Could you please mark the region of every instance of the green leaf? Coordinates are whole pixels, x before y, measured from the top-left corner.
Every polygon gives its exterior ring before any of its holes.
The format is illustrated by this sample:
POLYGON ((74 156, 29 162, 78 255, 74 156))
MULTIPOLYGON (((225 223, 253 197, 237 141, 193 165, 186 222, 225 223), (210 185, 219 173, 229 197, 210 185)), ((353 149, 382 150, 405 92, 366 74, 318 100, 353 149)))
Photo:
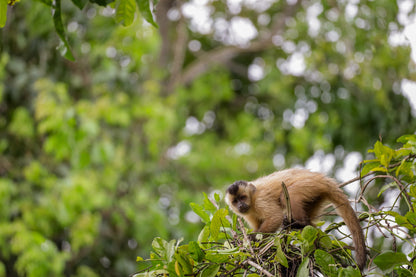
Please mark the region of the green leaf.
POLYGON ((403 159, 400 165, 400 166, 397 167, 396 172, 396 176, 403 175, 407 177, 413 178, 414 176, 412 168, 413 163, 409 162, 407 162, 403 159))
POLYGON ((380 197, 384 192, 390 188, 394 188, 396 187, 396 183, 395 182, 391 182, 391 183, 384 185, 380 190, 377 196, 378 197, 380 197))
POLYGON ((302 253, 305 255, 307 255, 316 248, 314 243, 317 238, 318 232, 315 228, 309 225, 302 230, 301 235, 301 237, 300 235, 302 241, 301 248, 302 253))
POLYGON ((176 241, 172 239, 169 243, 161 238, 160 237, 156 237, 152 242, 152 246, 156 253, 161 257, 168 262, 171 262, 173 256, 175 252, 175 247, 176 241))
POLYGON ((319 230, 319 246, 328 250, 332 248, 332 241, 330 237, 325 233, 323 231, 319 230))
POLYGON ((412 150, 410 149, 405 148, 401 148, 396 150, 395 149, 395 153, 394 157, 395 159, 399 159, 408 155, 412 153, 412 150))
POLYGON ((377 141, 374 146, 373 152, 380 161, 381 165, 382 165, 387 168, 388 167, 391 160, 394 155, 394 150, 384 145, 379 141, 377 141))
POLYGON ((217 210, 217 208, 211 201, 205 192, 203 193, 204 197, 204 209, 208 211, 212 211, 213 212, 217 210))
POLYGON ((193 259, 194 260, 198 262, 201 262, 205 256, 205 254, 202 250, 197 242, 193 241, 192 240, 189 244, 189 253, 193 259))
POLYGON ((394 272, 398 274, 395 276, 402 277, 412 277, 416 276, 409 270, 404 268, 397 268, 399 269, 395 270, 396 271, 394 272))
POLYGON ((416 213, 414 212, 407 212, 406 215, 405 215, 409 223, 413 225, 414 226, 416 226, 416 213))
POLYGON ((211 221, 210 229, 211 239, 215 241, 217 239, 220 232, 220 229, 223 225, 228 223, 228 222, 225 218, 226 215, 228 215, 228 210, 227 210, 223 208, 216 211, 211 221))
POLYGON ((179 264, 183 272, 183 273, 187 275, 192 273, 193 269, 191 262, 188 257, 189 257, 185 251, 181 251, 176 253, 175 253, 174 257, 179 264))
POLYGON ((153 15, 150 8, 150 1, 148 0, 136 0, 139 10, 144 19, 155 27, 158 27, 156 23, 153 18, 153 15))
POLYGON ((310 225, 308 225, 302 230, 301 234, 302 238, 311 244, 313 244, 317 237, 318 233, 317 229, 310 225))
POLYGON ((137 261, 137 269, 138 271, 145 270, 151 268, 153 264, 152 261, 147 260, 143 260, 141 261, 137 261))
POLYGON ((8 10, 7 0, 0 0, 0 28, 3 28, 5 26, 7 18, 7 8, 8 10))
POLYGON ((219 203, 221 199, 220 200, 220 195, 218 193, 214 193, 214 198, 217 203, 219 203))
POLYGON ((190 203, 190 206, 195 213, 202 219, 204 223, 208 223, 210 221, 210 217, 208 213, 206 213, 202 205, 201 205, 194 203, 190 203))
POLYGON ((373 172, 382 172, 387 173, 387 169, 383 167, 376 167, 370 170, 373 172))
POLYGON ((277 262, 287 268, 289 267, 288 262, 285 254, 282 249, 282 245, 281 247, 282 242, 280 238, 278 237, 276 237, 275 242, 276 250, 276 254, 275 258, 277 262))
MULTIPOLYGON (((231 250, 227 252, 223 253, 217 250, 207 251, 205 258, 207 260, 214 263, 222 263, 226 262, 230 260, 230 255, 233 254, 234 254, 231 250)), ((238 249, 236 250, 232 250, 236 253, 238 253, 238 249)))
POLYGON ((117 0, 116 8, 116 12, 115 19, 117 23, 121 23, 123 26, 127 26, 131 25, 134 19, 136 9, 136 5, 134 1, 135 0, 117 0))
POLYGON ((218 272, 220 268, 220 265, 212 264, 214 265, 211 265, 202 270, 198 275, 198 277, 215 277, 218 272))
POLYGON ((411 185, 409 191, 409 195, 415 198, 416 198, 416 185, 412 184, 414 185, 411 185))
POLYGON ((416 135, 414 134, 410 134, 412 135, 404 135, 398 138, 397 141, 398 142, 405 144, 409 142, 410 141, 414 142, 415 144, 416 142, 416 135))
POLYGON ((201 231, 198 237, 198 241, 199 243, 204 242, 208 242, 208 241, 210 234, 210 229, 208 225, 206 225, 201 231))
POLYGON ((338 277, 360 277, 362 276, 360 271, 358 270, 360 269, 356 269, 350 266, 346 268, 341 268, 338 274, 338 277))
POLYGON ((325 276, 337 276, 337 273, 335 261, 332 255, 320 249, 317 249, 314 254, 314 256, 315 260, 319 267, 321 269, 325 276))
POLYGON ((309 259, 307 256, 302 262, 300 265, 296 275, 296 277, 309 277, 309 259))
POLYGON ((372 170, 380 165, 381 164, 377 161, 378 162, 369 162, 367 163, 365 161, 362 163, 366 163, 364 166, 361 171, 361 177, 367 174, 371 171, 374 171, 372 170))
POLYGON ((61 44, 58 46, 58 50, 59 50, 62 56, 71 61, 75 61, 75 59, 71 51, 65 35, 64 26, 62 22, 61 11, 61 0, 56 0, 52 8, 54 26, 57 33, 61 40, 61 44))
POLYGON ((383 272, 388 273, 392 271, 396 266, 400 266, 404 264, 409 263, 405 254, 400 252, 387 251, 377 256, 374 260, 374 262, 383 272))

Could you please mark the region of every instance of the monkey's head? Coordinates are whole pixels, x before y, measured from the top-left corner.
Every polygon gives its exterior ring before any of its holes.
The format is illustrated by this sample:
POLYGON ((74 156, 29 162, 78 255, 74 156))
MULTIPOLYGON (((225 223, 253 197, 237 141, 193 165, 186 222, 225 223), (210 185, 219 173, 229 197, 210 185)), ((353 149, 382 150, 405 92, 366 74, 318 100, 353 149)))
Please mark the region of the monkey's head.
POLYGON ((239 214, 243 214, 247 213, 250 209, 252 205, 252 201, 253 195, 256 189, 254 185, 245 181, 237 181, 230 185, 226 191, 226 196, 225 198, 226 202, 233 211, 239 214))

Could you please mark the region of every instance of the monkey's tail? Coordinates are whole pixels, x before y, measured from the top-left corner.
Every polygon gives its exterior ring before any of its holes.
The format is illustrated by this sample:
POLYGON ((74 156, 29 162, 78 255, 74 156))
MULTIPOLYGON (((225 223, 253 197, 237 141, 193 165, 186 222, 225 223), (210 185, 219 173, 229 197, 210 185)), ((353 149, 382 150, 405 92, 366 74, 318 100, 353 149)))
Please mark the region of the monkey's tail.
POLYGON ((356 257, 356 261, 359 268, 362 271, 366 264, 366 258, 367 260, 366 252, 366 248, 364 235, 358 219, 354 211, 349 202, 347 196, 342 192, 343 191, 336 186, 336 190, 333 190, 333 193, 330 193, 329 198, 331 202, 335 205, 337 212, 343 219, 349 229, 352 236, 353 242, 355 247, 356 257))

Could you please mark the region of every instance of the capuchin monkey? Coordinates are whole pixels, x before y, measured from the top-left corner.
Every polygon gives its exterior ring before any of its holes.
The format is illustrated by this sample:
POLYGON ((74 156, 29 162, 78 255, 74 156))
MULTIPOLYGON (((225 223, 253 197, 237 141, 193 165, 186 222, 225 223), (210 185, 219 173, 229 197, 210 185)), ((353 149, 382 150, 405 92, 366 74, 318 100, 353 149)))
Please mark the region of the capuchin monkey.
POLYGON ((303 169, 288 169, 286 170, 278 171, 250 182, 244 181, 237 181, 228 187, 225 199, 230 208, 238 215, 244 218, 255 232, 266 233, 274 233, 281 227, 303 228, 307 225, 313 225, 312 221, 318 217, 325 202, 331 202, 335 207, 337 212, 344 220, 352 235, 356 253, 356 262, 361 271, 366 263, 366 248, 363 232, 356 215, 349 202, 347 197, 337 185, 334 180, 322 174, 303 169), (288 222, 286 206, 287 201, 283 190, 282 183, 286 185, 289 196, 292 222, 288 222))

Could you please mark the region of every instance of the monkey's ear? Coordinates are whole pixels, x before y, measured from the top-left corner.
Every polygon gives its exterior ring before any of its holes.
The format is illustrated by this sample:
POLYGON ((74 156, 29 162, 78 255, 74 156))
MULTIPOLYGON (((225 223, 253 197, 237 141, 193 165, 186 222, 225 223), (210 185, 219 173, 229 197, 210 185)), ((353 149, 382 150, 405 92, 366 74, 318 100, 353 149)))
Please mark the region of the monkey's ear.
POLYGON ((249 182, 248 187, 252 194, 253 193, 256 191, 256 186, 254 186, 251 182, 250 184, 249 182))

